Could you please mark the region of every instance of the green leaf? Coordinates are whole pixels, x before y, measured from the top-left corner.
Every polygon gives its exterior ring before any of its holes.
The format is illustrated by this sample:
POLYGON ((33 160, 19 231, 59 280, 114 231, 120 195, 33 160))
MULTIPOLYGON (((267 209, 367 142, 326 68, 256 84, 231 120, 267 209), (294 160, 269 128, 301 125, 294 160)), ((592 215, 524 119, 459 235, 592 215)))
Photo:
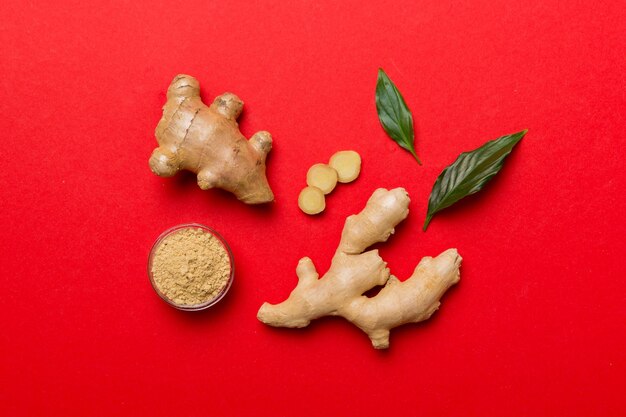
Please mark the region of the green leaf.
POLYGON ((475 150, 463 153, 450 165, 444 169, 437 179, 432 189, 429 201, 427 214, 423 229, 426 230, 434 214, 450 206, 465 197, 481 190, 487 182, 499 172, 505 159, 510 153, 515 145, 523 138, 527 130, 504 136, 486 143, 475 150))
POLYGON ((376 106, 379 119, 385 131, 398 145, 412 154, 421 166, 421 162, 416 154, 414 148, 414 131, 412 115, 401 94, 395 85, 383 70, 379 67, 376 89, 376 106))

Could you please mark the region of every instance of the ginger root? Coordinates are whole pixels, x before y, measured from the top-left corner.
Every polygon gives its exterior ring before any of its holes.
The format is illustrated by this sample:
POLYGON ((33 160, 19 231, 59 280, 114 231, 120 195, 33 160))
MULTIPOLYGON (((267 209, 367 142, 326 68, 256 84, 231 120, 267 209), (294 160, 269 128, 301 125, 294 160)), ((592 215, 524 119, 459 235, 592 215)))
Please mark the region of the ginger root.
POLYGON ((375 348, 382 349, 389 347, 390 329, 406 323, 413 323, 428 319, 440 306, 439 300, 450 287, 459 281, 459 268, 462 259, 456 249, 448 249, 435 258, 425 257, 418 264, 412 276, 403 282, 392 276, 384 261, 380 257, 377 250, 363 251, 374 243, 385 242, 394 231, 395 226, 408 216, 409 197, 403 187, 391 190, 376 189, 361 212, 346 219, 340 242, 329 269, 321 279, 309 257, 301 258, 296 270, 299 282, 286 301, 275 305, 264 303, 258 313, 258 319, 271 326, 299 328, 307 326, 311 320, 325 316, 341 316, 356 325, 367 334, 375 348), (377 295, 370 298, 362 294, 375 287, 385 285, 377 295))
POLYGON ((198 185, 204 190, 211 188, 220 188, 232 193, 240 200, 249 204, 272 202, 274 198, 266 177, 266 157, 272 146, 272 137, 266 130, 255 133, 249 141, 239 131, 237 119, 243 108, 243 102, 233 93, 225 93, 217 97, 210 106, 205 105, 200 98, 199 82, 195 78, 188 75, 177 75, 170 84, 167 93, 167 101, 163 108, 163 114, 156 128, 155 134, 159 145, 152 153, 149 163, 152 172, 159 176, 168 177, 175 175, 179 170, 187 170, 196 173, 198 185))

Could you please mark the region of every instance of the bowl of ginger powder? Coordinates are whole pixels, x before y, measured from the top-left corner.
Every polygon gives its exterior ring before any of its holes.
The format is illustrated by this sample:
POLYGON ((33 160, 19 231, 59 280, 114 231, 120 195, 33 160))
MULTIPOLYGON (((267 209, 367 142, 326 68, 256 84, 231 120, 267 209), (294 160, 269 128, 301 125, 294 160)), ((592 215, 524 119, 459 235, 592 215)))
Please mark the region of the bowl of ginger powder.
POLYGON ((180 310, 193 311, 202 310, 210 307, 220 301, 230 288, 234 277, 234 265, 232 253, 226 241, 214 230, 204 225, 192 223, 178 225, 163 232, 157 239, 150 252, 148 263, 148 272, 151 284, 158 295, 170 305, 180 310))

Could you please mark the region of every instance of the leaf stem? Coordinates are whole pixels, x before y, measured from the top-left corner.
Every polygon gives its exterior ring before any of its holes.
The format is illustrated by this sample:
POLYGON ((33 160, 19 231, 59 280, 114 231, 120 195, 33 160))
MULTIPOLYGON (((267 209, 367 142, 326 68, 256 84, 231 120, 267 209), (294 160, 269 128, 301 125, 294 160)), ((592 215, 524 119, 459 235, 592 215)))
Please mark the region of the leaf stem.
POLYGON ((421 160, 419 158, 415 152, 416 151, 410 150, 411 153, 414 157, 419 165, 421 166, 422 164, 421 160))
POLYGON ((433 217, 431 214, 428 214, 425 220, 423 227, 423 231, 425 232, 429 225, 433 217))

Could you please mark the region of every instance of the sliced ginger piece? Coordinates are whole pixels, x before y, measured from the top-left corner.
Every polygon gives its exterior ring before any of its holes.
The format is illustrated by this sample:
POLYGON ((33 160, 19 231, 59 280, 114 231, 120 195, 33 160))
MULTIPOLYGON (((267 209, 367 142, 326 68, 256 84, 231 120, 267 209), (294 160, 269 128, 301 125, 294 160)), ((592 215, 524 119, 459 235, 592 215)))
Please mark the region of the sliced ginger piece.
POLYGON ((336 186, 338 179, 338 174, 336 170, 327 164, 318 163, 310 167, 307 173, 306 180, 308 186, 312 187, 316 187, 321 190, 325 194, 329 194, 336 186))
POLYGON ((325 208, 325 196, 323 192, 318 187, 312 186, 305 187, 300 193, 298 200, 298 204, 301 210, 305 213, 311 215, 318 214, 322 212, 325 208))
POLYGON ((357 152, 350 150, 343 151, 336 152, 330 159, 329 164, 337 173, 339 183, 348 183, 354 181, 359 176, 361 167, 361 157, 357 152))

